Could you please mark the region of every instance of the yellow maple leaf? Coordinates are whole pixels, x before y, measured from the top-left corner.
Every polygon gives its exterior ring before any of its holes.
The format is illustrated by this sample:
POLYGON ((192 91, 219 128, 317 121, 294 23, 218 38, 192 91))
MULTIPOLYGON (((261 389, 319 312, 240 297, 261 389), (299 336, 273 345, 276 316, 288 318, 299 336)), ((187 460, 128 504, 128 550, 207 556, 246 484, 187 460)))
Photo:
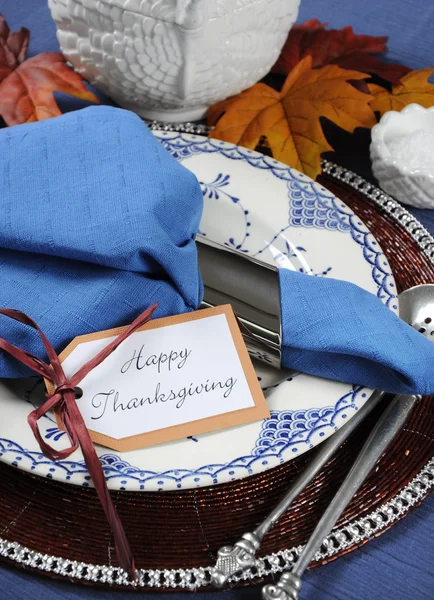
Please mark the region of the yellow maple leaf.
POLYGON ((434 72, 434 67, 422 70, 410 72, 401 79, 401 84, 393 86, 391 93, 379 85, 371 84, 368 86, 370 91, 374 98, 371 102, 372 109, 383 114, 388 111, 392 110, 400 112, 406 105, 413 103, 419 104, 426 108, 434 106, 434 85, 427 82, 429 78, 434 72))
POLYGON ((218 122, 210 136, 254 149, 262 136, 266 136, 274 158, 282 161, 314 178, 321 172, 320 159, 323 152, 332 150, 323 133, 319 117, 326 117, 342 128, 351 133, 357 127, 372 127, 376 122, 375 116, 369 104, 373 97, 356 89, 347 81, 366 79, 368 75, 355 71, 345 70, 335 65, 329 65, 322 68, 313 70, 311 57, 307 56, 290 72, 280 93, 263 83, 256 84, 240 94, 211 107, 208 116, 209 125, 218 122))

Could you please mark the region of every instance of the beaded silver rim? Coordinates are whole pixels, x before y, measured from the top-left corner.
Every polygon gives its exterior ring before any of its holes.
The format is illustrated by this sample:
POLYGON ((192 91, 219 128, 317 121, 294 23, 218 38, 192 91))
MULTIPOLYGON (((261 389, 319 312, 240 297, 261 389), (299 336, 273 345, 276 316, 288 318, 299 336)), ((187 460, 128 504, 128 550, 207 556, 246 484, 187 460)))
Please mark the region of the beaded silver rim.
MULTIPOLYGON (((17 563, 23 566, 76 580, 81 580, 95 583, 128 587, 179 589, 196 590, 200 588, 210 586, 211 582, 209 568, 203 567, 198 568, 161 570, 155 569, 138 569, 136 583, 131 582, 127 573, 121 569, 105 565, 95 565, 35 552, 17 543, 0 538, 0 556, 17 563)), ((365 517, 354 521, 347 525, 333 531, 325 540, 315 557, 316 562, 332 557, 338 553, 379 533, 404 516, 410 509, 423 500, 434 485, 434 459, 431 459, 418 475, 392 499, 365 517)), ((286 570, 294 564, 302 549, 302 545, 271 554, 257 559, 255 567, 231 578, 229 583, 234 584, 240 581, 250 581, 286 570)))
POLYGON ((323 160, 321 163, 323 173, 327 174, 333 178, 344 183, 365 195, 376 204, 385 212, 395 219, 409 234, 417 244, 424 254, 434 263, 434 238, 412 214, 391 197, 375 186, 353 172, 337 165, 329 161, 323 160))
MULTIPOLYGON (((107 565, 90 564, 36 552, 16 542, 12 542, 0 537, 0 557, 30 568, 74 580, 79 580, 108 585, 135 588, 148 588, 196 590, 211 585, 210 569, 206 567, 201 567, 186 569, 137 569, 137 582, 132 582, 125 570, 107 565)), ((363 518, 352 521, 347 525, 333 530, 323 543, 314 560, 319 562, 332 557, 353 545, 358 544, 385 530, 408 513, 410 509, 422 501, 434 486, 434 458, 432 458, 414 479, 389 501, 363 518)), ((399 223, 409 234, 429 260, 434 263, 434 239, 418 220, 392 198, 356 174, 329 161, 323 160, 321 164, 323 172, 335 179, 343 182, 365 195, 399 223)), ((302 550, 302 545, 271 554, 257 559, 254 567, 228 580, 232 584, 242 581, 253 581, 288 569, 293 565, 302 550)), ((198 135, 206 135, 213 129, 208 126, 194 123, 164 123, 153 121, 147 123, 151 130, 173 131, 198 135)))
POLYGON ((164 123, 156 120, 150 121, 145 119, 145 122, 151 130, 160 131, 166 131, 182 133, 188 133, 198 135, 207 136, 211 132, 213 128, 203 124, 191 122, 181 123, 164 123))

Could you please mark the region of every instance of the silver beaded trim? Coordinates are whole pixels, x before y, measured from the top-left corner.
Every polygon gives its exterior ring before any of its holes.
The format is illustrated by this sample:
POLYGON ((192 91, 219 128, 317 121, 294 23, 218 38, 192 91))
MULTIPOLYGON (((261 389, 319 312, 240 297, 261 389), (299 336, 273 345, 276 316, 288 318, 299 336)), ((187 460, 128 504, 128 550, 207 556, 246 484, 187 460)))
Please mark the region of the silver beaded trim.
MULTIPOLYGON (((194 590, 210 585, 210 575, 209 568, 173 569, 168 570, 148 569, 139 569, 137 573, 138 580, 133 584, 123 569, 102 565, 95 565, 35 552, 17 543, 0 538, 0 556, 31 568, 56 574, 70 579, 81 580, 107 585, 144 587, 149 588, 173 588, 194 590)), ((434 485, 434 459, 432 459, 413 480, 392 499, 365 517, 333 531, 326 539, 315 557, 315 562, 329 558, 351 546, 359 543, 377 534, 404 516, 409 510, 423 499, 434 485)), ((231 578, 230 582, 235 583, 242 580, 252 580, 287 570, 296 560, 302 549, 302 545, 257 559, 255 567, 231 578)))
POLYGON ((213 128, 203 124, 194 123, 190 122, 182 123, 164 123, 156 120, 150 121, 145 119, 145 122, 151 130, 160 131, 164 131, 184 133, 207 136, 213 128))
MULTIPOLYGON (((36 570, 45 571, 74 580, 80 580, 109 585, 168 589, 173 588, 194 590, 211 585, 211 581, 209 568, 173 569, 168 570, 148 569, 138 569, 137 580, 134 584, 122 569, 104 565, 94 565, 36 552, 15 542, 0 538, 0 556, 36 570)), ((392 499, 365 517, 333 531, 326 539, 315 556, 315 561, 321 561, 336 555, 344 550, 369 538, 385 529, 401 518, 414 506, 424 499, 434 485, 434 457, 425 466, 417 476, 392 499)), ((430 260, 434 263, 434 239, 418 220, 388 195, 356 174, 329 161, 323 160, 321 164, 323 172, 364 194, 391 216, 406 230, 430 260)), ((271 554, 256 560, 255 567, 231 578, 230 583, 260 578, 289 569, 294 564, 302 549, 302 545, 271 554)), ((193 123, 164 123, 153 121, 147 123, 151 130, 174 131, 199 135, 206 135, 212 130, 209 126, 193 123)))
POLYGON ((361 177, 354 173, 329 161, 323 160, 321 164, 323 172, 336 179, 347 184, 354 189, 362 193, 379 206, 388 214, 394 218, 410 235, 417 243, 424 254, 434 263, 434 238, 413 215, 401 206, 398 202, 378 188, 371 184, 361 177))

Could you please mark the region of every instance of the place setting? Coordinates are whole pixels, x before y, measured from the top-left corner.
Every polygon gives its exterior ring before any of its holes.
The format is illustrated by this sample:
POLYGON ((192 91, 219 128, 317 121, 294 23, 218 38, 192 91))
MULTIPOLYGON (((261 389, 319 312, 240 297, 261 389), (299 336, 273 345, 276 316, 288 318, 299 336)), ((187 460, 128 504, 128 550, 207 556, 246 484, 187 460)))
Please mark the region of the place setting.
MULTIPOLYGON (((0 307, 0 556, 6 563, 52 578, 125 591, 200 591, 261 584, 263 600, 302 598, 306 570, 345 555, 386 531, 426 498, 433 484, 432 436, 434 380, 434 237, 403 204, 431 208, 432 176, 423 156, 409 168, 399 168, 404 136, 434 136, 433 109, 409 100, 398 109, 391 96, 415 73, 400 65, 390 71, 397 80, 386 103, 379 80, 332 63, 314 65, 308 56, 289 67, 296 35, 310 37, 313 49, 329 31, 313 20, 290 30, 297 12, 276 2, 274 15, 283 30, 280 60, 263 56, 263 74, 254 71, 245 85, 230 77, 222 94, 212 85, 199 96, 184 71, 159 79, 153 71, 147 84, 137 69, 127 78, 120 62, 145 66, 154 37, 180 35, 185 53, 206 21, 201 11, 176 14, 116 6, 103 17, 86 8, 68 16, 66 3, 49 1, 66 63, 48 69, 69 69, 77 79, 67 93, 94 103, 98 98, 84 86, 82 76, 119 105, 96 104, 62 114, 56 103, 53 114, 25 116, 18 104, 0 104, 5 126, 0 129, 2 278, 0 307), (305 96, 297 105, 300 90, 319 85, 330 94, 327 78, 352 97, 347 107, 327 100, 341 116, 337 125, 352 135, 356 128, 372 128, 370 152, 377 184, 334 162, 322 117, 331 119, 329 107, 316 115, 305 96), (123 25, 113 29, 137 40, 123 56, 108 19, 123 25), (282 130, 277 126, 290 101, 293 110, 282 130), (178 86, 192 86, 181 104, 178 86), (300 128, 297 120, 306 117, 310 126, 300 128)), ((31 60, 58 60, 41 56, 25 59, 29 32, 11 32, 4 20, 0 34, 16 64, 1 83, 11 98, 16 91, 6 79, 31 60)), ((211 11, 212 27, 229 22, 211 11)), ((391 80, 370 63, 374 76, 391 80)))

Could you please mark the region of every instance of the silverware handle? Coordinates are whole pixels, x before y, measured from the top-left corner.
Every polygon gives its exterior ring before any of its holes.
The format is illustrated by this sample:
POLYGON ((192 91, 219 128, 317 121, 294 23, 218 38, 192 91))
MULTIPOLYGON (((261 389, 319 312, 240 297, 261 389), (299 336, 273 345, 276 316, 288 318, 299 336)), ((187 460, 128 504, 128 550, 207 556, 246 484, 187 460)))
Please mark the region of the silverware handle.
POLYGON ((314 478, 350 435, 379 403, 385 396, 384 392, 374 391, 370 397, 348 422, 320 445, 318 451, 289 489, 285 495, 276 506, 273 510, 253 532, 261 541, 272 527, 288 509, 294 500, 314 478))
POLYGON ((311 562, 318 548, 331 531, 340 516, 363 483, 378 460, 385 451, 405 422, 419 397, 417 396, 398 395, 391 402, 377 423, 363 447, 351 469, 335 496, 326 510, 303 550, 299 558, 291 571, 296 576, 301 577, 305 570, 311 562))

